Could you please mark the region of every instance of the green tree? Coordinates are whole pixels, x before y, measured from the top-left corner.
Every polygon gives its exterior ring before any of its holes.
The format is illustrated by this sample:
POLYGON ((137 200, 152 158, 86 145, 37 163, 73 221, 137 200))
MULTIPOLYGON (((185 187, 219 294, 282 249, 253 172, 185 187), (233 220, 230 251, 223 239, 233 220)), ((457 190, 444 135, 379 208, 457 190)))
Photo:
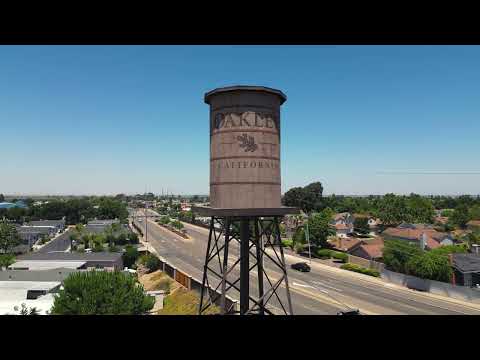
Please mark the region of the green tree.
POLYGON ((423 251, 417 245, 409 243, 405 241, 397 240, 385 240, 383 252, 383 260, 388 269, 398 272, 405 273, 407 272, 407 263, 412 257, 421 255, 423 251))
POLYGON ((403 222, 409 222, 412 220, 412 216, 409 213, 408 208, 406 202, 404 198, 391 193, 385 195, 382 199, 379 205, 378 214, 378 218, 382 221, 383 225, 388 226, 395 226, 403 222))
POLYGON ((143 314, 152 309, 155 301, 153 297, 145 295, 143 286, 139 284, 133 276, 122 272, 89 271, 72 273, 65 279, 63 287, 55 298, 51 313, 55 315, 138 315, 143 314))
POLYGON ((418 223, 433 223, 433 219, 435 215, 434 208, 431 200, 425 197, 415 194, 410 194, 407 200, 407 204, 409 216, 413 222, 418 223))
POLYGON ((362 234, 367 234, 370 232, 370 228, 368 222, 368 218, 366 217, 356 217, 354 221, 354 230, 362 234))
POLYGON ((451 217, 453 215, 454 211, 455 210, 450 209, 446 209, 442 211, 441 214, 442 217, 451 217))
POLYGON ((469 218, 472 220, 480 220, 480 205, 476 205, 471 208, 470 207, 469 214, 469 218))
POLYGON ((411 257, 406 264, 406 273, 425 279, 429 279, 434 280, 447 282, 451 279, 452 273, 452 269, 449 263, 448 257, 434 252, 428 251, 430 252, 424 252, 411 257))
POLYGON ((139 256, 139 254, 138 250, 134 247, 130 245, 125 246, 125 251, 122 256, 123 262, 125 267, 131 268, 135 263, 139 256))
POLYGON ((467 205, 462 204, 457 207, 454 211, 450 219, 451 222, 455 225, 463 229, 464 228, 466 227, 467 222, 471 220, 469 214, 469 210, 467 205))
POLYGON ((4 202, 5 200, 5 198, 3 194, 0 194, 0 202, 4 202))
POLYGON ((11 252, 13 248, 21 244, 21 239, 17 232, 15 225, 9 223, 5 221, 0 221, 0 253, 7 254, 11 252))
POLYGON ((310 216, 308 222, 308 227, 310 239, 311 243, 319 247, 323 247, 327 246, 327 237, 334 234, 334 230, 330 227, 330 223, 332 215, 331 211, 327 208, 319 213, 315 213, 310 216))
POLYGON ((303 187, 296 187, 289 190, 285 193, 282 200, 284 205, 289 206, 301 208, 303 211, 308 213, 314 210, 320 210, 322 207, 322 198, 323 188, 320 182, 315 182, 303 187))

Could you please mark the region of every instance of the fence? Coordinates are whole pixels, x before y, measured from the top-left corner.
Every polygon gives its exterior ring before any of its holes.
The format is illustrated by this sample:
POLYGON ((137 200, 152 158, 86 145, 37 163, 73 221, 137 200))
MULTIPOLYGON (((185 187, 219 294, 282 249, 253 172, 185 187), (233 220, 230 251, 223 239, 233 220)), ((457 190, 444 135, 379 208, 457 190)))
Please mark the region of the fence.
POLYGON ((370 260, 355 256, 349 254, 348 257, 348 262, 351 263, 367 268, 373 269, 381 272, 384 268, 386 266, 382 263, 371 260, 370 260))
POLYGON ((480 291, 469 287, 452 285, 452 284, 432 280, 424 279, 383 269, 381 272, 381 278, 393 283, 413 289, 428 292, 439 295, 473 302, 480 303, 480 291))
MULTIPOLYGON (((195 292, 199 295, 201 295, 202 281, 199 280, 180 270, 158 255, 154 254, 156 256, 160 259, 160 269, 164 272, 169 276, 186 288, 195 292)), ((233 299, 227 295, 225 299, 227 309, 231 307, 234 311, 238 311, 238 301, 233 299)), ((220 291, 215 291, 213 287, 209 287, 209 291, 212 298, 214 297, 214 294, 221 295, 220 291)), ((214 305, 220 306, 221 299, 218 295, 214 305)))

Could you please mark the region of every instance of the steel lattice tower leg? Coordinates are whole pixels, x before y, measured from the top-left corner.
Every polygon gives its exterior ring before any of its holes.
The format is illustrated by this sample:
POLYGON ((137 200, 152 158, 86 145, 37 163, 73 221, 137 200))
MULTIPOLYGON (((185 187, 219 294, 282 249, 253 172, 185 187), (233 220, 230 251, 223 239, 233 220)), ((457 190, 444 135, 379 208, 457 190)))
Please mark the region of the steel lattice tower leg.
POLYGON ((286 315, 293 314, 285 260, 280 238, 279 217, 217 217, 211 216, 210 228, 203 275, 199 313, 203 313, 213 304, 219 306, 222 314, 267 314, 282 313, 286 315), (267 270, 273 268, 281 273, 281 277, 272 281, 267 270), (234 304, 228 294, 234 298, 240 300, 240 312, 234 309, 234 304), (250 281, 250 272, 257 275, 256 282, 250 281), (285 296, 281 295, 280 287, 285 288, 285 296), (229 264, 230 257, 236 259, 233 264, 229 264), (249 285, 254 285, 253 290, 249 285))

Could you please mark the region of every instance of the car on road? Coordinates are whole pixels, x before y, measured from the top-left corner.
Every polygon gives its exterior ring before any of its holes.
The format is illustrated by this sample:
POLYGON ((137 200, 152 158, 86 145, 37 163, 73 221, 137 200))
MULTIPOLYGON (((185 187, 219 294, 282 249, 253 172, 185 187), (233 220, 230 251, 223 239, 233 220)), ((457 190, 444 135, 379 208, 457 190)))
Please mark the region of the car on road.
POLYGON ((358 309, 348 309, 350 310, 341 311, 336 314, 338 315, 360 315, 360 313, 358 309))
POLYGON ((310 272, 311 269, 309 265, 305 262, 300 262, 298 263, 292 264, 291 267, 293 269, 302 272, 310 272))

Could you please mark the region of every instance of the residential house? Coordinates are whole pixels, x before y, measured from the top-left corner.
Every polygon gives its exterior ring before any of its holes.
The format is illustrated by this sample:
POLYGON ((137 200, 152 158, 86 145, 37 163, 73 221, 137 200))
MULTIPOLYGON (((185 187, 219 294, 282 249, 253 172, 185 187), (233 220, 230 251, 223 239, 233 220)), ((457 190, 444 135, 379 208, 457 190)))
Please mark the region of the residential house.
POLYGON ((362 241, 361 245, 354 248, 349 252, 351 255, 363 258, 369 260, 379 261, 383 256, 384 240, 381 236, 371 240, 366 241, 362 241))
POLYGON ((451 254, 450 261, 451 259, 451 264, 454 270, 454 280, 456 285, 460 285, 472 287, 480 287, 480 257, 478 254, 462 253, 451 254))
POLYGON ((346 238, 342 237, 338 237, 330 241, 330 245, 336 250, 349 253, 358 247, 362 245, 362 241, 360 239, 352 237, 348 237, 346 238))
POLYGON ((330 224, 332 228, 334 228, 336 232, 336 236, 346 238, 349 234, 353 232, 353 228, 354 218, 350 213, 346 212, 342 213, 338 213, 334 215, 332 219, 330 224))
POLYGON ((448 233, 438 232, 429 226, 418 224, 419 225, 411 224, 403 224, 395 228, 388 228, 382 232, 382 236, 387 240, 391 239, 396 240, 401 240, 416 243, 422 248, 428 250, 434 249, 444 245, 452 245, 454 241, 453 236, 448 233))

